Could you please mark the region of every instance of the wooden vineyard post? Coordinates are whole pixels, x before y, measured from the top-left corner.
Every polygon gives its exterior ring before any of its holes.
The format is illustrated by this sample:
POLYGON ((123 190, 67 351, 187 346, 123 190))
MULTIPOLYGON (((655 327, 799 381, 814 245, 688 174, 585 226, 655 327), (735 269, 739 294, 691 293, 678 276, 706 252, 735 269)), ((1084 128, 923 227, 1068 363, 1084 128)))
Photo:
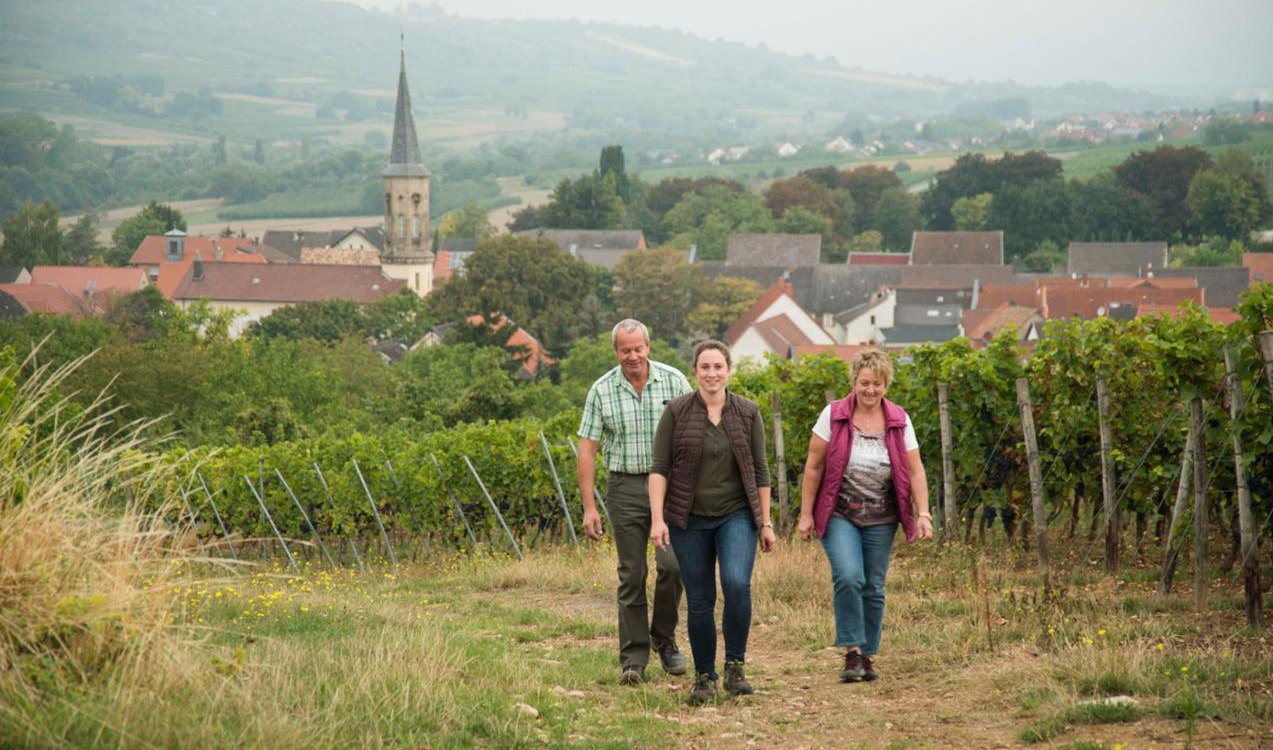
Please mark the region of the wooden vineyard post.
POLYGON ((1261 628, 1263 623, 1262 598, 1257 551, 1258 547, 1258 537, 1251 505, 1251 495, 1244 465, 1241 437, 1238 420, 1245 407, 1243 391, 1235 366, 1231 348, 1226 346, 1224 352, 1231 421, 1230 433, 1232 438, 1238 501, 1242 557, 1242 569, 1245 598, 1245 607, 1248 625, 1254 628, 1261 628))
POLYGON ((1207 565, 1207 515, 1208 511, 1206 499, 1207 477, 1203 407, 1201 399, 1195 399, 1191 404, 1191 423, 1199 425, 1199 434, 1194 444, 1193 467, 1195 559, 1194 572, 1194 598, 1196 610, 1201 610, 1205 601, 1208 574, 1207 565))
POLYGON ((786 476, 785 450, 780 395, 776 392, 771 394, 772 415, 774 442, 777 464, 776 468, 777 474, 772 483, 778 487, 779 519, 779 529, 785 535, 789 530, 789 489, 786 476))
POLYGON ((1190 491, 1191 476, 1196 443, 1202 431, 1202 423, 1193 421, 1194 414, 1202 415, 1200 399, 1194 398, 1198 405, 1196 412, 1192 404, 1190 410, 1191 420, 1186 442, 1182 457, 1176 497, 1169 523, 1168 534, 1162 572, 1160 579, 1159 594, 1166 595, 1170 593, 1179 556, 1179 534, 1183 529, 1182 519, 1184 518, 1190 491))
POLYGON ((943 517, 939 539, 939 543, 944 544, 957 539, 958 516, 954 492, 953 460, 951 454, 952 434, 949 410, 949 384, 938 384, 938 391, 942 460, 943 486, 943 517))
POLYGON ((1047 514, 1044 503, 1042 473, 1040 468, 1036 433, 1032 410, 1028 378, 1019 378, 1015 381, 1026 448, 1032 501, 1033 515, 1039 570, 1043 577, 1045 591, 1049 586, 1049 571, 1047 525, 1047 514))
POLYGON ((1258 333, 1260 355, 1264 364, 1264 369, 1268 382, 1268 387, 1271 406, 1273 403, 1273 330, 1267 330, 1258 333))
POLYGON ((1109 425, 1109 399, 1106 381, 1099 376, 1096 380, 1098 407, 1099 431, 1100 436, 1104 519, 1105 525, 1106 569, 1109 574, 1117 573, 1119 568, 1119 554, 1120 522, 1116 499, 1117 482, 1112 457, 1112 437, 1109 425))

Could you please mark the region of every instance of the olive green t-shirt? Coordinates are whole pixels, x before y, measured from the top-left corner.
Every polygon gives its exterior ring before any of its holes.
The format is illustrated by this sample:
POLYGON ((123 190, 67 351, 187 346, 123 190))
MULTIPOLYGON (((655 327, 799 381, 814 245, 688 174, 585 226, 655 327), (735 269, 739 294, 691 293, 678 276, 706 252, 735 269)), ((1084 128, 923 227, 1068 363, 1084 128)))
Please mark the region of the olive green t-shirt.
MULTIPOLYGON (((693 515, 719 517, 748 506, 745 487, 723 421, 716 425, 705 419, 704 442, 698 468, 693 501, 690 510, 693 515)), ((674 422, 669 411, 665 411, 655 435, 653 471, 666 476, 670 471, 674 422)), ((752 457, 756 470, 756 487, 769 486, 770 481, 765 451, 764 426, 758 411, 750 428, 752 457)))

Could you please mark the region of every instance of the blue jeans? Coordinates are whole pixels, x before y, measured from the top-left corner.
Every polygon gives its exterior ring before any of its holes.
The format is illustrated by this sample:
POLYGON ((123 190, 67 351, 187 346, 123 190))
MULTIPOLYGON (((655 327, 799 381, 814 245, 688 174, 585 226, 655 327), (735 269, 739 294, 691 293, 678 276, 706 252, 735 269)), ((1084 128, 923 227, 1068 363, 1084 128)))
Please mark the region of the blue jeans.
POLYGON ((757 532, 750 509, 744 508, 720 517, 690 515, 686 530, 669 527, 670 540, 680 568, 687 607, 687 630, 696 672, 717 677, 715 669, 717 634, 714 616, 716 597, 715 574, 718 560, 721 586, 724 602, 722 623, 726 661, 744 661, 751 620, 750 586, 757 546, 757 532))
POLYGON ((878 654, 885 601, 885 581, 897 524, 860 527, 837 516, 832 516, 821 541, 831 567, 834 592, 834 608, 836 627, 835 647, 859 647, 865 656, 878 654))

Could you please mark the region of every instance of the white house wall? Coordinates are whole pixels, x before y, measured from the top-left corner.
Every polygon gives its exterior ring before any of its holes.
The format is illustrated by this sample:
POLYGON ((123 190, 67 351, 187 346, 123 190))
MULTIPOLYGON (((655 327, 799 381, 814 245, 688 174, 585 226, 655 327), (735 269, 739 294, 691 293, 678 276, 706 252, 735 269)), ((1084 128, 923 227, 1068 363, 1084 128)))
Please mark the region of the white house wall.
POLYGON ((764 311, 757 317, 756 322, 761 322, 777 316, 785 314, 813 343, 831 345, 835 343, 834 339, 824 330, 790 297, 784 294, 777 299, 764 311))

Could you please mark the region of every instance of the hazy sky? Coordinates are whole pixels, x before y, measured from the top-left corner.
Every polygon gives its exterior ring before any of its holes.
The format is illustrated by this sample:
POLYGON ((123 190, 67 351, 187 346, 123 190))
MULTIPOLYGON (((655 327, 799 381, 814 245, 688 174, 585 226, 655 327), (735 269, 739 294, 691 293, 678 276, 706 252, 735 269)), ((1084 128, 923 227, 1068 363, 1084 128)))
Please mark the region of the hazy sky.
MULTIPOLYGON (((1032 84, 1054 84, 1084 79, 1142 87, 1190 86, 1246 96, 1261 90, 1273 93, 1273 0, 875 0, 869 3, 852 0, 472 0, 438 0, 447 11, 459 16, 489 18, 570 18, 660 26, 687 30, 710 40, 718 38, 752 44, 763 42, 776 51, 834 56, 842 65, 884 72, 935 76, 954 81, 1009 79, 1032 84)), ((392 8, 408 0, 353 0, 365 6, 392 8)))

